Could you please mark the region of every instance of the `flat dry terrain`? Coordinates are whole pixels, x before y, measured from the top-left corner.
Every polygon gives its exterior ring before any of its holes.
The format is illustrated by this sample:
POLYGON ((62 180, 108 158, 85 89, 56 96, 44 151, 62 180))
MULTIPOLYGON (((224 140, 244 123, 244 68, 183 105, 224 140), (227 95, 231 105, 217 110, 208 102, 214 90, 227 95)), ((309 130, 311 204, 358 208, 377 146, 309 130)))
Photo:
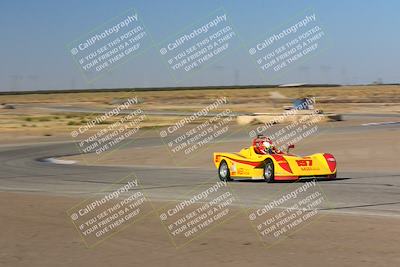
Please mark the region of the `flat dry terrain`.
MULTIPOLYGON (((16 109, 8 109, 0 108, 0 126, 2 130, 0 136, 3 143, 18 139, 23 141, 36 137, 41 137, 46 140, 69 136, 71 131, 93 119, 97 115, 84 112, 69 112, 58 108, 63 107, 83 109, 87 108, 110 109, 117 106, 119 102, 123 101, 129 98, 137 97, 139 101, 133 108, 139 108, 144 110, 190 112, 198 111, 222 97, 227 97, 228 104, 221 106, 219 110, 229 109, 238 112, 282 112, 284 107, 292 104, 293 99, 308 96, 315 96, 317 100, 317 107, 325 112, 344 113, 383 113, 400 114, 400 86, 377 86, 350 86, 323 88, 316 87, 304 88, 278 88, 207 90, 155 91, 143 92, 113 92, 46 94, 9 95, 0 95, 0 104, 12 104, 16 109)), ((157 127, 167 125, 180 118, 172 116, 148 116, 142 125, 146 127, 157 127)), ((119 119, 118 116, 111 119, 106 123, 111 123, 119 119)))
MULTIPOLYGON (((322 134, 317 134, 295 145, 297 146, 290 152, 304 156, 319 152, 328 152, 334 154, 340 167, 340 171, 371 171, 376 170, 395 171, 399 171, 398 159, 396 155, 400 154, 400 149, 399 130, 395 129, 390 130, 377 128, 369 131, 367 135, 340 133, 325 131, 322 134)), ((100 156, 95 153, 63 157, 63 159, 76 161, 80 164, 90 165, 131 166, 140 166, 144 165, 150 167, 156 163, 157 167, 165 167, 177 165, 181 167, 194 167, 208 169, 215 169, 211 156, 213 152, 219 151, 224 152, 235 152, 250 145, 250 139, 241 141, 228 141, 222 140, 205 147, 202 151, 193 155, 176 154, 172 156, 168 154, 164 146, 152 147, 150 151, 148 147, 139 147, 129 146, 119 148, 117 152, 106 153, 100 156)), ((331 128, 341 127, 340 122, 331 123, 331 128)), ((239 127, 231 126, 230 131, 240 130, 239 127)), ((354 122, 353 126, 361 125, 354 122)))
POLYGON ((2 235, 0 241, 0 266, 7 266, 138 266, 309 266, 400 266, 398 238, 400 219, 389 217, 377 217, 342 215, 325 215, 291 236, 286 240, 268 248, 264 247, 249 223, 245 215, 241 213, 223 225, 207 233, 201 238, 179 249, 174 247, 156 214, 150 214, 143 220, 132 225, 95 247, 90 249, 85 247, 65 211, 77 203, 80 199, 56 196, 1 192, 0 196, 1 222, 2 235))

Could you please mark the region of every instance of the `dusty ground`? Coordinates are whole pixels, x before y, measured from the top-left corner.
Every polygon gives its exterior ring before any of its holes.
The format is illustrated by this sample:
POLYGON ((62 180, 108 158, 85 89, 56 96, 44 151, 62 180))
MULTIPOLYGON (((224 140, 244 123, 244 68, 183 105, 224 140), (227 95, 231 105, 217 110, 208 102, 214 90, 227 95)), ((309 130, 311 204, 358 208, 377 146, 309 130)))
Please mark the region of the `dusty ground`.
POLYGON ((238 89, 210 90, 188 90, 166 91, 109 92, 52 94, 7 95, 0 95, 0 103, 28 103, 74 105, 105 106, 112 104, 113 100, 124 99, 131 97, 136 96, 140 99, 141 105, 152 105, 154 108, 162 110, 168 109, 177 110, 195 110, 194 108, 203 106, 222 96, 226 96, 230 100, 230 104, 236 104, 238 109, 243 111, 248 110, 248 103, 252 103, 255 108, 262 107, 266 109, 277 108, 281 107, 273 105, 272 101, 282 103, 290 103, 293 98, 312 96, 318 97, 320 104, 328 103, 331 99, 335 103, 379 103, 382 107, 382 103, 398 103, 399 99, 400 86, 395 85, 391 86, 373 85, 375 86, 364 86, 318 87, 279 88, 238 89))
MULTIPOLYGON (((387 129, 373 128, 366 134, 344 132, 340 133, 329 131, 330 126, 333 129, 342 127, 350 123, 344 124, 337 122, 327 126, 328 130, 321 130, 315 135, 308 137, 296 145, 296 147, 290 152, 301 155, 307 155, 320 152, 328 152, 333 154, 337 159, 339 167, 341 171, 358 171, 375 170, 396 171, 399 169, 397 157, 392 156, 400 153, 400 143, 399 138, 400 130, 396 128, 389 130, 387 129)), ((239 141, 230 141, 218 140, 218 142, 210 144, 189 155, 182 153, 171 154, 167 153, 167 145, 150 148, 156 153, 149 153, 149 148, 145 147, 135 147, 129 146, 120 148, 117 153, 113 152, 103 154, 100 156, 94 153, 74 156, 62 157, 64 159, 77 161, 81 164, 94 165, 114 165, 119 166, 123 165, 130 166, 144 165, 151 166, 157 163, 157 167, 166 166, 172 166, 176 165, 180 166, 213 169, 212 153, 217 151, 224 152, 235 152, 250 145, 250 138, 239 141)), ((244 130, 239 127, 232 126, 230 131, 232 132, 244 130)), ((361 122, 354 122, 353 126, 360 125, 361 122)))
MULTIPOLYGON (((308 88, 273 88, 222 90, 197 90, 134 92, 112 92, 51 94, 0 95, 0 125, 2 129, 0 136, 3 143, 15 140, 28 141, 34 137, 42 137, 45 141, 69 136, 71 131, 93 119, 97 115, 88 113, 75 113, 59 111, 47 108, 56 106, 111 109, 128 98, 138 97, 139 103, 134 107, 146 110, 192 112, 200 110, 222 97, 227 97, 228 103, 219 109, 221 110, 229 109, 238 112, 282 112, 284 106, 290 106, 294 98, 310 96, 315 96, 317 100, 316 108, 321 109, 325 112, 344 113, 383 113, 400 114, 400 86, 377 86, 349 86, 325 88, 312 87, 308 88), (4 109, 4 104, 14 105, 15 109, 4 109)), ((169 116, 160 117, 156 116, 148 116, 143 124, 147 127, 151 127, 170 124, 180 118, 169 116)), ((120 118, 116 117, 106 123, 111 123, 120 118)))
POLYGON ((0 242, 0 266, 168 266, 309 266, 396 266, 400 265, 398 238, 400 234, 399 219, 391 217, 377 217, 341 215, 327 215, 316 220, 287 239, 269 248, 265 248, 249 224, 244 214, 240 214, 225 224, 220 226, 198 239, 179 249, 174 247, 156 215, 152 214, 91 249, 86 248, 66 214, 67 210, 80 201, 78 198, 30 194, 1 192, 0 196, 1 214, 0 226, 2 230, 0 242), (11 199, 13 204, 9 205, 11 199))

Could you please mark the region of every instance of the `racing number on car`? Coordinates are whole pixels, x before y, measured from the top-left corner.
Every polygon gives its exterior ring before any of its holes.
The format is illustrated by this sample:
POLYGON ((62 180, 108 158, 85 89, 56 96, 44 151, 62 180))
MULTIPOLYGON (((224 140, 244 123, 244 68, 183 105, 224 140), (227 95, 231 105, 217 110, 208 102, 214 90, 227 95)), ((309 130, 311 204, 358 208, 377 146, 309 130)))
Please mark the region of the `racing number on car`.
POLYGON ((307 166, 312 166, 312 160, 310 159, 306 160, 296 160, 298 166, 302 166, 300 167, 307 166))

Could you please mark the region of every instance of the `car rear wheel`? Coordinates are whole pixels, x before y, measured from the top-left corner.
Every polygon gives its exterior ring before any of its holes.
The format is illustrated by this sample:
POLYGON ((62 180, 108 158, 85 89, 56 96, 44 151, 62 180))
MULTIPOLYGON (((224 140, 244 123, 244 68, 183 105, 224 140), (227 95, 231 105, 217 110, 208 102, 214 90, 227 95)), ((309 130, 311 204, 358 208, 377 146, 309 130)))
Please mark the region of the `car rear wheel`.
POLYGON ((268 159, 265 163, 264 168, 263 175, 266 182, 270 183, 274 182, 274 165, 272 161, 273 160, 268 159))
POLYGON ((229 181, 231 180, 230 175, 230 171, 227 162, 224 160, 220 163, 218 171, 219 179, 222 181, 229 181))

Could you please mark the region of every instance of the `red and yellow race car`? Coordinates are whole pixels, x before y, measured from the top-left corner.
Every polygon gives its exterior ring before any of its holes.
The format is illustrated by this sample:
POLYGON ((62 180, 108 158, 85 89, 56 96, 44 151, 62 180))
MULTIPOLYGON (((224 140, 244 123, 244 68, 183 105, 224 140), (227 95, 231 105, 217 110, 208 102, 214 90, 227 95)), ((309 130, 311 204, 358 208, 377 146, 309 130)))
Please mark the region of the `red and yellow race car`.
POLYGON ((268 182, 281 181, 295 181, 299 179, 319 178, 323 177, 332 179, 336 177, 337 170, 335 157, 331 154, 327 153, 318 153, 303 157, 295 155, 289 153, 289 149, 294 147, 294 145, 289 145, 285 153, 276 148, 268 137, 264 136, 258 136, 253 140, 253 144, 248 148, 243 149, 237 153, 228 153, 218 152, 214 153, 214 163, 218 171, 219 178, 223 181, 229 181, 236 178, 240 178, 249 177, 253 179, 263 179, 268 182))

